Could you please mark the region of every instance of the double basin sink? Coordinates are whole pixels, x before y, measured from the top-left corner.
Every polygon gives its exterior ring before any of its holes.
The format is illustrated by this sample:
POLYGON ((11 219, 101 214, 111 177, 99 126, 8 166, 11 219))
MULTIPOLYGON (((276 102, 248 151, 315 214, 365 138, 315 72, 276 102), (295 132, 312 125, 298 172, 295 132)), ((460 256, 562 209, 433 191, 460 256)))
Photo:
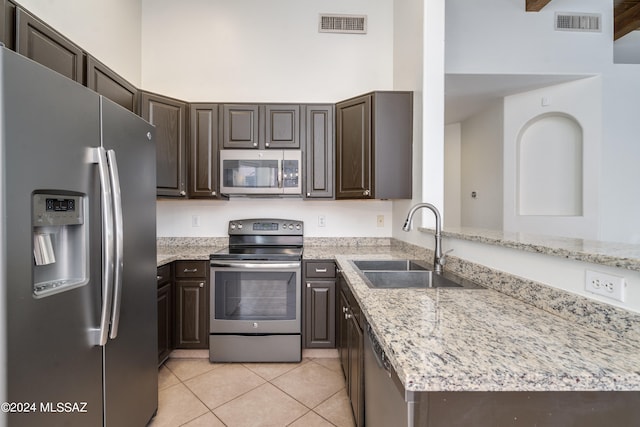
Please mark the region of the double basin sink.
POLYGON ((400 288, 449 288, 472 289, 485 289, 480 286, 470 281, 448 273, 437 274, 419 261, 404 259, 399 260, 355 260, 351 261, 365 279, 365 283, 371 288, 399 289, 400 288))

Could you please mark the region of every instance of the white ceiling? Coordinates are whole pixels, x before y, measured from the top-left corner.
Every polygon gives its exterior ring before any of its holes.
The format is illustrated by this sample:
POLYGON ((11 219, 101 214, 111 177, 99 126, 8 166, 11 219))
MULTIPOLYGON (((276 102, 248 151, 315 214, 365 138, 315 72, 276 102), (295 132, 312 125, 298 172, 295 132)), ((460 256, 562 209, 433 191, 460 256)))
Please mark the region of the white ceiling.
POLYGON ((586 75, 507 75, 485 74, 445 74, 445 124, 461 122, 479 112, 492 102, 506 96, 580 79, 590 77, 586 75))

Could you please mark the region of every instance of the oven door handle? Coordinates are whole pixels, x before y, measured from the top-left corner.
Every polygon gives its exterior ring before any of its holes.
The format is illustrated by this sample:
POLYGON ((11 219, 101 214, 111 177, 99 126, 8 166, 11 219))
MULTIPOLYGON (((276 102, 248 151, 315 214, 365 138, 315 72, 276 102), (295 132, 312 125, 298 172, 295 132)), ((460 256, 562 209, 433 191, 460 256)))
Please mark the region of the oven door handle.
POLYGON ((216 261, 211 263, 211 267, 236 268, 259 269, 272 269, 295 268, 300 268, 300 262, 287 263, 283 263, 265 262, 266 263, 250 262, 243 263, 237 262, 222 262, 216 261))

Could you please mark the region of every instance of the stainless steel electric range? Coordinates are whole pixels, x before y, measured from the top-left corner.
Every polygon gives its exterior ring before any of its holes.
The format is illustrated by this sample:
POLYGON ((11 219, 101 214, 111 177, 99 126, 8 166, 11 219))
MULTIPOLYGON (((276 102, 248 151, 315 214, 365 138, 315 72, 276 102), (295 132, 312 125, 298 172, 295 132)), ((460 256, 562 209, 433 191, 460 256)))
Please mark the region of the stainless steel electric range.
POLYGON ((303 247, 303 221, 276 219, 242 219, 230 221, 228 226, 229 246, 211 255, 210 330, 209 345, 211 362, 296 362, 301 360, 301 266, 303 247))

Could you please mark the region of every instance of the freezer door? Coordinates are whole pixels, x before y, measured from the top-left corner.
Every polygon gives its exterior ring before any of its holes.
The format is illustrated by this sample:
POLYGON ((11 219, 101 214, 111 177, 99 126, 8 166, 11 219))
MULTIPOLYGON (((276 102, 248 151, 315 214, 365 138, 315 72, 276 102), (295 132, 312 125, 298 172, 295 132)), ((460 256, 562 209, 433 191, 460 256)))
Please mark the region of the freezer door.
MULTIPOLYGON (((155 145, 152 139, 153 127, 132 113, 102 97, 102 143, 108 155, 111 166, 117 165, 122 213, 122 230, 114 234, 123 236, 122 249, 123 260, 115 262, 122 268, 121 284, 116 286, 113 315, 109 340, 104 348, 105 358, 105 381, 106 425, 112 427, 143 426, 153 417, 157 409, 157 298, 156 275, 156 196, 155 145)), ((118 221, 118 207, 116 207, 116 224, 118 221)))
POLYGON ((0 117, 2 129, 0 135, 4 159, 1 169, 5 184, 0 191, 5 210, 2 216, 5 237, 0 250, 6 269, 1 278, 0 289, 6 302, 0 311, 6 318, 7 328, 5 342, 0 343, 5 349, 7 357, 6 401, 31 403, 30 411, 9 413, 5 422, 11 426, 100 426, 103 418, 102 348, 94 345, 94 330, 98 325, 101 300, 101 243, 100 204, 95 165, 88 160, 87 153, 99 144, 99 96, 68 79, 8 50, 0 48, 0 117), (55 267, 60 262, 79 255, 62 251, 55 254, 56 263, 34 267, 32 212, 33 193, 39 191, 79 196, 83 203, 84 221, 79 227, 86 227, 88 232, 84 248, 85 256, 87 279, 82 285, 60 292, 38 297, 34 292, 34 271, 55 267))

